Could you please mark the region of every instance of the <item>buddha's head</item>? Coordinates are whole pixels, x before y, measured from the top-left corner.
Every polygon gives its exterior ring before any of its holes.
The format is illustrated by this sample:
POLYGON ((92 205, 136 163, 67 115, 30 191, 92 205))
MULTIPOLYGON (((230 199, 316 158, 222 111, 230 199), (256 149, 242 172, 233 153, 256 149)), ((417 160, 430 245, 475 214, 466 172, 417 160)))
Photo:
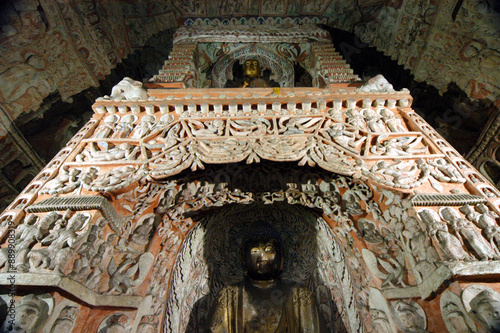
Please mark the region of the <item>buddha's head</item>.
POLYGON ((27 295, 20 299, 16 304, 16 309, 14 325, 14 331, 19 332, 33 332, 38 330, 40 324, 44 322, 48 317, 48 312, 49 308, 46 302, 35 295, 27 295))
POLYGON ((249 236, 245 239, 242 250, 242 258, 245 272, 247 276, 254 280, 261 281, 272 280, 279 277, 283 269, 284 256, 282 243, 279 234, 269 225, 265 223, 258 223, 249 236))
POLYGON ((496 297, 495 297, 494 293, 487 290, 483 290, 483 291, 479 293, 471 300, 470 304, 472 311, 484 325, 488 327, 492 332, 498 332, 500 329, 500 300, 496 297))
POLYGON ((244 75, 253 78, 260 77, 260 65, 257 59, 249 59, 244 62, 243 68, 244 66, 244 75))

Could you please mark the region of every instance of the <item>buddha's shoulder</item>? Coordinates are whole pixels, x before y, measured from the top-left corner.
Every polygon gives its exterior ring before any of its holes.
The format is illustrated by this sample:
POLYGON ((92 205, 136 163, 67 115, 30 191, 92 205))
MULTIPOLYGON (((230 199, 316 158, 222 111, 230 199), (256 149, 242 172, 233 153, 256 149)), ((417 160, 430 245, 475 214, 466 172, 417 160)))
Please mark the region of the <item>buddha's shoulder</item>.
POLYGON ((313 298, 314 296, 311 290, 306 287, 291 281, 285 281, 283 282, 286 286, 286 287, 289 291, 289 293, 292 298, 294 303, 299 302, 303 304, 304 305, 310 304, 313 302, 313 298))
POLYGON ((239 283, 237 284, 227 285, 222 288, 218 293, 217 297, 219 301, 224 301, 234 297, 240 293, 242 289, 242 285, 243 284, 239 283))

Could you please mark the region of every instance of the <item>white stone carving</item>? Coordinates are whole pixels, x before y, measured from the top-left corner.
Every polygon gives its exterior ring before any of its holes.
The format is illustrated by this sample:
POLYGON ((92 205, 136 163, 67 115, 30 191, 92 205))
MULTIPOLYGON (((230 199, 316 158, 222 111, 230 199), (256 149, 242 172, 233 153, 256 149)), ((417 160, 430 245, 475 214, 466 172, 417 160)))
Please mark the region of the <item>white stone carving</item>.
POLYGON ((131 114, 127 114, 122 117, 120 121, 116 124, 113 135, 111 136, 114 138, 126 138, 133 131, 135 122, 137 121, 138 117, 135 115, 131 114))
POLYGON ((64 165, 60 170, 56 178, 52 179, 46 183, 39 193, 42 194, 48 194, 55 195, 72 192, 79 188, 81 184, 80 178, 82 171, 81 169, 75 168, 70 169, 68 165, 64 165))
POLYGON ((374 110, 369 108, 365 108, 360 111, 360 113, 364 118, 366 123, 369 130, 373 132, 387 132, 387 130, 384 124, 380 115, 374 110))
POLYGON ((371 153, 375 155, 390 156, 406 156, 416 154, 424 154, 428 153, 428 147, 423 145, 421 142, 423 138, 422 136, 411 136, 393 137, 391 138, 387 135, 380 135, 377 139, 376 144, 370 148, 371 153))
POLYGON ((467 313, 465 309, 459 296, 454 293, 447 290, 441 295, 440 302, 441 314, 446 326, 450 333, 473 333, 477 332, 476 326, 474 322, 467 313))
MULTIPOLYGON (((24 272, 28 271, 29 267, 28 259, 28 255, 33 246, 49 234, 49 230, 52 229, 55 223, 61 216, 55 212, 52 212, 47 214, 37 221, 37 215, 33 214, 26 217, 23 222, 16 229, 15 237, 16 241, 16 251, 14 267, 17 271, 24 272)), ((0 268, 8 262, 8 248, 0 249, 0 268)))
POLYGON ((128 333, 130 327, 133 321, 127 316, 120 313, 116 313, 109 316, 103 320, 99 326, 98 331, 100 333, 128 333))
POLYGON ((134 146, 127 142, 119 144, 115 146, 109 145, 105 142, 99 143, 104 146, 102 150, 96 147, 96 143, 90 143, 89 150, 84 150, 81 154, 77 155, 76 160, 80 162, 108 162, 124 160, 129 161, 135 160, 141 152, 139 146, 134 146))
MULTIPOLYGON (((50 328, 50 333, 66 333, 71 332, 75 324, 75 321, 79 311, 76 303, 72 303, 71 305, 67 305, 62 308, 59 313, 57 317, 50 328)), ((64 303, 58 305, 63 305, 67 302, 62 302, 64 303)))
POLYGON ((435 167, 435 170, 430 173, 435 178, 441 181, 460 183, 464 183, 466 180, 460 173, 453 165, 442 158, 439 158, 434 161, 429 161, 429 164, 435 167))
POLYGON ((63 273, 63 269, 69 259, 74 255, 76 250, 87 237, 90 230, 88 227, 87 232, 82 231, 91 218, 90 214, 86 213, 77 213, 69 219, 64 227, 60 225, 53 228, 48 235, 41 240, 40 244, 48 247, 44 248, 31 250, 28 255, 30 266, 30 270, 45 269, 49 269, 61 274, 63 273))
POLYGON ((106 117, 103 122, 95 131, 94 137, 99 138, 107 138, 111 136, 114 132, 115 127, 120 117, 118 115, 114 114, 106 117))
POLYGON ((84 180, 83 187, 90 190, 98 192, 109 192, 124 188, 136 181, 145 175, 144 169, 140 165, 133 166, 129 165, 125 165, 125 166, 113 168, 113 169, 105 173, 101 174, 95 174, 96 178, 84 180))
POLYGON ((382 294, 378 289, 371 287, 369 297, 369 304, 370 314, 372 318, 373 328, 373 332, 388 333, 396 333, 398 332, 390 311, 389 307, 386 300, 382 294))
POLYGON ((428 209, 420 209, 418 214, 427 227, 428 232, 431 237, 437 244, 446 261, 447 260, 465 260, 470 258, 463 248, 461 242, 454 235, 450 234, 447 224, 441 221, 440 217, 434 210, 428 209))
POLYGON ((420 185, 421 181, 418 183, 421 177, 421 171, 413 159, 409 161, 395 160, 391 162, 384 160, 376 162, 368 171, 365 166, 362 173, 384 184, 395 187, 404 188, 411 188, 420 185))
POLYGON ((393 112, 386 108, 381 108, 380 110, 379 108, 379 113, 388 129, 392 132, 406 132, 408 131, 403 124, 401 119, 395 116, 393 112))
POLYGON ((359 149, 361 145, 366 139, 366 137, 359 135, 359 130, 355 129, 351 129, 347 130, 344 124, 338 123, 333 123, 327 130, 327 132, 333 141, 338 144, 342 147, 348 150, 353 152, 358 153, 359 149))
POLYGON ((67 299, 63 299, 65 300, 56 301, 52 311, 52 315, 50 316, 42 330, 38 331, 45 333, 66 333, 70 332, 74 325, 79 312, 77 303, 67 299))
POLYGON ((414 267, 414 273, 418 281, 422 281, 429 277, 433 273, 436 268, 436 263, 439 259, 438 255, 425 232, 419 227, 417 220, 413 217, 408 217, 404 225, 405 229, 402 234, 406 240, 405 247, 407 255, 413 256, 411 263, 414 267))
POLYGON ((368 130, 368 129, 363 116, 356 110, 352 109, 348 109, 346 112, 347 119, 347 123, 353 126, 363 130, 368 130))
MULTIPOLYGON (((404 267, 404 263, 397 260, 388 255, 383 254, 378 257, 371 251, 366 249, 362 249, 363 258, 366 264, 369 268, 373 275, 383 281, 381 287, 392 286, 394 287, 397 284, 404 286, 403 280, 405 276, 403 269, 404 267)), ((404 260, 404 256, 397 259, 404 260)))
POLYGON ((467 244, 471 248, 472 248, 476 256, 479 260, 499 259, 487 242, 481 234, 470 221, 461 217, 458 211, 450 207, 444 207, 440 209, 439 213, 443 220, 445 220, 451 227, 456 236, 460 239, 462 243, 467 244))
POLYGON ((146 100, 148 97, 147 91, 143 87, 141 81, 136 81, 130 78, 126 77, 112 88, 112 90, 110 98, 116 101, 125 100, 146 100))
POLYGON ((426 333, 427 319, 424 311, 419 304, 412 300, 399 300, 392 303, 391 306, 391 311, 397 326, 405 332, 411 332, 426 333))
POLYGON ((112 244, 117 236, 116 234, 109 234, 106 240, 100 244, 95 255, 91 259, 89 265, 89 271, 86 277, 82 277, 82 281, 84 285, 91 289, 95 291, 99 291, 99 283, 102 277, 105 276, 103 264, 104 259, 108 257, 108 255, 113 253, 113 246, 112 244))
POLYGON ((500 318, 497 313, 500 313, 500 294, 488 286, 477 284, 472 284, 464 289, 462 293, 462 300, 470 316, 481 324, 486 331, 491 332, 497 332, 500 327, 500 318))
POLYGON ((15 308, 13 312, 15 316, 13 323, 8 316, 9 320, 5 320, 3 324, 0 328, 3 332, 38 332, 46 322, 53 310, 54 302, 53 298, 48 294, 38 295, 31 294, 24 296, 15 302, 15 308))
POLYGON ((156 118, 152 115, 146 115, 142 117, 141 122, 136 128, 133 133, 131 137, 134 139, 140 139, 148 135, 153 128, 155 124, 156 118))
POLYGON ((110 288, 108 293, 112 293, 117 292, 123 294, 128 294, 132 293, 132 288, 141 284, 152 266, 154 261, 154 257, 150 252, 146 252, 135 258, 129 256, 117 266, 114 258, 110 260, 107 270, 110 276, 109 285, 110 288))
POLYGON ((365 84, 358 88, 357 89, 358 92, 373 93, 379 93, 377 92, 383 93, 381 92, 387 93, 396 92, 393 88, 392 84, 390 84, 384 76, 380 74, 379 74, 374 77, 368 80, 365 84))

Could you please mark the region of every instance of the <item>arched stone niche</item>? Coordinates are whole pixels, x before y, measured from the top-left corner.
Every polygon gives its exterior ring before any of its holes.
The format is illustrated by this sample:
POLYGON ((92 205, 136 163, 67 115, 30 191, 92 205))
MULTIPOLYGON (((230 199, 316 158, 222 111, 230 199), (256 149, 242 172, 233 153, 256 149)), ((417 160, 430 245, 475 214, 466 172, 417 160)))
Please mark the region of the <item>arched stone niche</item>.
POLYGON ((244 236, 256 221, 261 220, 271 223, 280 234, 285 248, 285 263, 282 278, 293 281, 308 288, 314 293, 321 312, 332 332, 359 331, 359 315, 350 304, 354 298, 351 276, 343 251, 336 237, 326 222, 311 210, 297 205, 281 204, 266 205, 256 203, 248 205, 230 205, 217 210, 201 220, 188 234, 179 252, 173 270, 166 306, 166 314, 164 320, 163 332, 203 332, 210 307, 217 293, 226 285, 234 284, 244 279, 240 251, 244 236))
POLYGON ((292 64, 284 58, 275 53, 254 44, 250 44, 222 57, 214 66, 212 73, 212 85, 216 88, 223 88, 227 80, 233 80, 233 74, 232 72, 234 63, 237 61, 241 64, 248 59, 254 58, 258 60, 262 71, 265 69, 270 69, 272 73, 271 79, 276 80, 280 85, 280 87, 293 87, 294 79, 294 68, 292 64))

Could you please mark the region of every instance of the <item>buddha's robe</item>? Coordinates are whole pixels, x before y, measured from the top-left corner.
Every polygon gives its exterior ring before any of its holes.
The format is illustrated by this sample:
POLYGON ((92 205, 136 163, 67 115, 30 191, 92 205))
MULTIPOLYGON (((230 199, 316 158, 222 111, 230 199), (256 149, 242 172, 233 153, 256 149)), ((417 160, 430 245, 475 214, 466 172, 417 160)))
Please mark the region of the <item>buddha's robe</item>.
POLYGON ((272 311, 272 305, 270 311, 256 314, 254 309, 245 304, 251 296, 248 291, 249 288, 243 283, 225 287, 219 292, 215 306, 210 316, 208 332, 219 333, 251 333, 255 332, 264 333, 284 333, 327 332, 326 326, 320 313, 313 295, 308 289, 288 283, 279 280, 279 286, 269 294, 277 296, 269 300, 262 300, 262 305, 266 302, 273 302, 278 305, 279 311, 272 311), (272 318, 252 318, 255 319, 260 319, 260 326, 249 323, 249 318, 252 314, 257 317, 269 315, 272 318), (281 291, 283 298, 279 297, 281 291))

